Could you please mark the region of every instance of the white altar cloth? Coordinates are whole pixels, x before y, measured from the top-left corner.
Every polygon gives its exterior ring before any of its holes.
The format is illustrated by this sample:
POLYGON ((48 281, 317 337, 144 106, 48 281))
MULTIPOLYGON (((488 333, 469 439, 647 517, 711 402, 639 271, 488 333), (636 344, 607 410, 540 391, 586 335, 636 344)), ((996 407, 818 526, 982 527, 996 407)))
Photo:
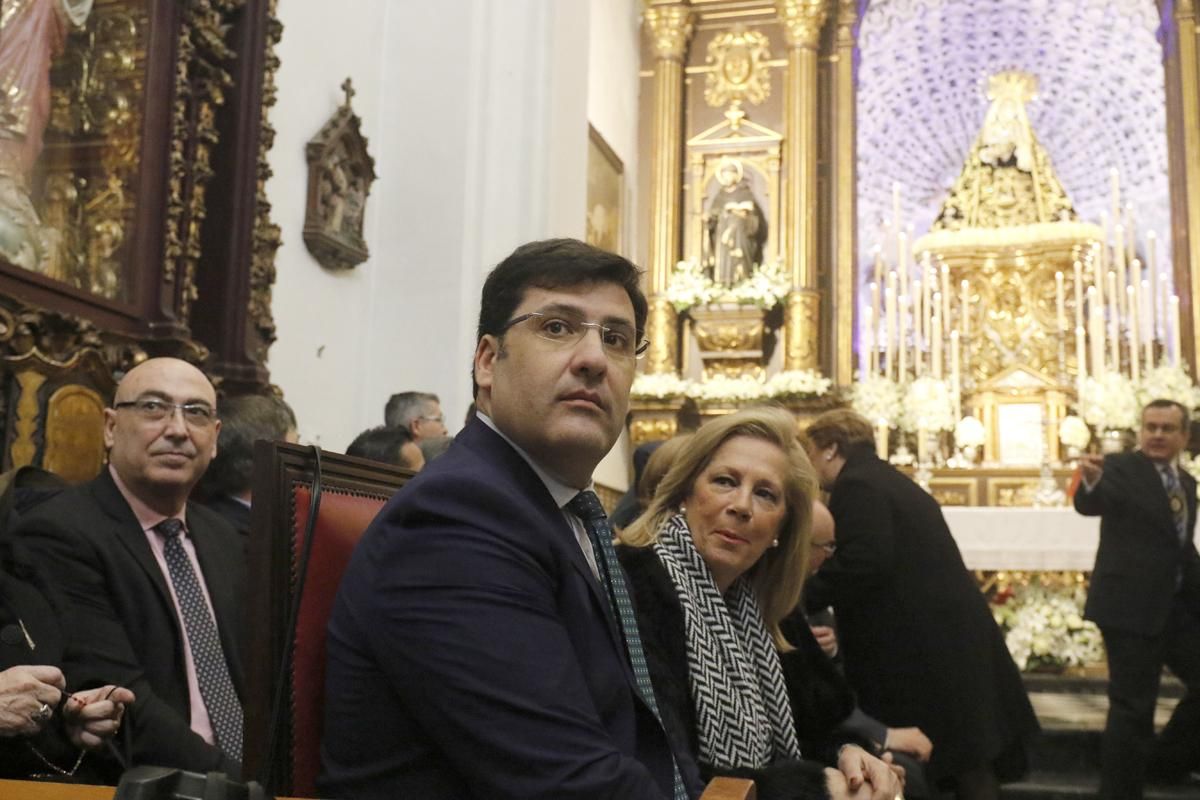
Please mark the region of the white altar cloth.
POLYGON ((1093 567, 1099 536, 1099 517, 1084 517, 1070 508, 1017 508, 948 506, 943 508, 944 515, 968 568, 974 570, 1069 570, 1090 571, 1093 567))

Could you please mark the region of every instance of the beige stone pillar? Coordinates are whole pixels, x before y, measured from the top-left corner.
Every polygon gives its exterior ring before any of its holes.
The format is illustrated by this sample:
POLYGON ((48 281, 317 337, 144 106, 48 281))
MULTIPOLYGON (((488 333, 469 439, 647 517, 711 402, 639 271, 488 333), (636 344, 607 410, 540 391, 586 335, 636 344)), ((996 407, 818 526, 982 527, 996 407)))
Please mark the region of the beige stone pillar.
POLYGON ((818 247, 817 236, 818 52, 820 33, 827 15, 826 0, 776 0, 777 12, 783 26, 788 49, 788 66, 785 91, 784 208, 782 229, 786 262, 791 273, 793 290, 786 301, 784 370, 819 368, 820 295, 816 288, 818 247))
POLYGON ((832 57, 833 71, 834 156, 832 186, 832 210, 835 260, 835 273, 833 282, 834 352, 832 363, 832 376, 838 385, 852 384, 855 363, 853 339, 857 292, 856 237, 856 97, 853 72, 854 30, 858 14, 856 0, 838 0, 837 9, 835 50, 832 57))
POLYGON ((651 174, 649 281, 650 308, 646 334, 651 341, 645 367, 648 373, 670 373, 677 369, 676 312, 663 295, 671 273, 680 257, 683 128, 682 124, 684 60, 693 29, 693 19, 688 2, 658 2, 647 0, 643 20, 655 56, 651 174))
POLYGON ((1175 25, 1178 37, 1176 58, 1178 87, 1178 100, 1174 105, 1168 98, 1168 113, 1175 109, 1179 116, 1178 121, 1168 120, 1168 139, 1175 132, 1177 157, 1172 164, 1173 180, 1173 213, 1185 219, 1185 225, 1175 222, 1176 234, 1173 239, 1176 286, 1190 327, 1190 336, 1182 336, 1184 359, 1190 356, 1193 376, 1200 365, 1200 121, 1200 21, 1195 0, 1179 0, 1175 5, 1175 25))

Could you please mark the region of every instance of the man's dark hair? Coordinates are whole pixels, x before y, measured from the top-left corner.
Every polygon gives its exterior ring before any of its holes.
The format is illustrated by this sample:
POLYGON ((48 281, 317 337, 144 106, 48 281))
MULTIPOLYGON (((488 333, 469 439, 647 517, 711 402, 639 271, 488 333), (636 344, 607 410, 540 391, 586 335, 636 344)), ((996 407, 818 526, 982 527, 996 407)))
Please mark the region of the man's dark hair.
POLYGON ((640 287, 641 271, 626 258, 569 237, 531 242, 520 246, 490 272, 483 286, 477 333, 477 342, 487 335, 499 335, 522 301, 527 290, 533 288, 552 290, 586 285, 611 283, 621 286, 629 296, 634 312, 636 332, 639 339, 643 335, 647 316, 647 301, 640 287))
POLYGON ((396 427, 408 427, 412 421, 421 417, 425 412, 428 403, 441 403, 437 394, 413 391, 407 391, 392 395, 385 405, 384 418, 385 425, 396 427))
POLYGON ((407 463, 401 451, 402 446, 414 441, 411 433, 406 427, 396 427, 384 425, 369 429, 357 435, 345 452, 349 455, 412 469, 415 465, 407 463))
POLYGON ((1145 410, 1153 408, 1173 408, 1178 410, 1181 415, 1182 430, 1186 436, 1190 430, 1190 424, 1189 413, 1186 407, 1182 404, 1173 400, 1162 398, 1152 400, 1142 409, 1142 416, 1144 420, 1145 410))
POLYGON ((274 395, 261 395, 253 394, 222 399, 217 407, 221 425, 217 446, 217 452, 198 484, 196 491, 199 497, 210 498, 238 495, 250 489, 252 484, 254 443, 259 440, 282 441, 289 430, 297 428, 294 412, 286 402, 274 395))

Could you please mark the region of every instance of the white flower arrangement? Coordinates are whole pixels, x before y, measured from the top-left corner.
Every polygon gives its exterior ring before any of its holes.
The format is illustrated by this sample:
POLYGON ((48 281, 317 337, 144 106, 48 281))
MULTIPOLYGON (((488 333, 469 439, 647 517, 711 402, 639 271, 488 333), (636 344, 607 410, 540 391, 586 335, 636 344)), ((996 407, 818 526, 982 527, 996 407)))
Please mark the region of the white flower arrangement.
POLYGON ((1006 645, 1017 666, 1023 671, 1040 667, 1056 668, 1084 666, 1102 661, 1105 657, 1099 628, 1082 617, 1086 591, 1080 586, 1055 590, 1037 583, 999 594, 993 600, 993 617, 1004 630, 1006 645))
POLYGON ((955 427, 956 422, 951 394, 947 381, 926 376, 916 379, 908 385, 901 404, 900 427, 906 431, 913 432, 922 430, 928 432, 951 430, 955 427))
POLYGON ((665 298, 672 303, 677 312, 682 312, 694 306, 721 303, 758 306, 768 310, 774 307, 791 291, 790 277, 780 263, 772 261, 761 265, 742 281, 728 288, 718 285, 711 279, 702 265, 694 258, 678 262, 665 291, 665 298))
POLYGON ((1059 427, 1059 440, 1064 445, 1082 450, 1087 447, 1092 437, 1092 432, 1083 419, 1076 415, 1069 415, 1062 420, 1059 427))
POLYGON ((973 416, 965 416, 959 420, 954 429, 954 442, 958 448, 971 448, 978 447, 984 444, 986 439, 986 433, 982 422, 973 416))
POLYGON ((1137 390, 1137 399, 1140 407, 1156 399, 1165 399, 1172 400, 1181 404, 1191 412, 1200 406, 1200 392, 1184 369, 1178 366, 1163 365, 1147 371, 1143 377, 1137 390))
POLYGON ((850 402, 853 409, 876 425, 885 424, 891 427, 896 425, 902 394, 900 385, 881 374, 860 375, 850 391, 850 402))
POLYGON ((813 369, 799 370, 782 371, 769 378, 764 387, 765 393, 768 397, 780 399, 810 397, 818 397, 827 394, 833 382, 813 369))
POLYGON ((636 376, 631 388, 631 397, 642 399, 650 399, 665 400, 688 396, 693 390, 693 383, 672 373, 652 374, 643 373, 636 376))
POLYGON ((702 402, 738 402, 759 401, 765 399, 765 385, 763 381, 751 376, 744 376, 733 378, 722 375, 715 375, 705 381, 694 384, 691 396, 702 402))
POLYGON ((1085 379, 1079 405, 1079 410, 1084 420, 1099 429, 1132 429, 1138 425, 1140 412, 1137 389, 1130 379, 1114 371, 1108 371, 1100 378, 1090 377, 1085 379))

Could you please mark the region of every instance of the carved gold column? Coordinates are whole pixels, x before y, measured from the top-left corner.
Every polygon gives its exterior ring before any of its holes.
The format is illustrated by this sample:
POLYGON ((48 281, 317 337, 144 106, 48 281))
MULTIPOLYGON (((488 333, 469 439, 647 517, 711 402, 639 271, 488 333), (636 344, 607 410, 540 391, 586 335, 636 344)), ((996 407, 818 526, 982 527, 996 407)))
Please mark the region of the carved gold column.
POLYGON ((788 66, 785 94, 785 188, 783 222, 784 250, 792 278, 792 291, 787 300, 784 370, 814 369, 819 366, 820 295, 817 289, 817 143, 818 131, 817 49, 821 30, 826 18, 826 0, 776 0, 777 12, 782 23, 788 48, 788 66))
POLYGON ((853 381, 854 359, 853 335, 857 292, 856 241, 856 111, 853 58, 855 43, 853 28, 857 20, 857 0, 838 0, 836 41, 832 60, 834 132, 834 159, 832 180, 834 211, 835 276, 833 281, 835 326, 832 376, 836 384, 847 385, 853 381))
POLYGON ((679 259, 680 207, 682 188, 682 152, 683 64, 689 40, 693 32, 693 21, 688 2, 660 2, 645 0, 644 25, 655 55, 651 173, 649 293, 651 297, 647 329, 651 344, 645 367, 648 373, 666 373, 676 371, 676 311, 663 296, 671 273, 679 259))
POLYGON ((1175 5, 1175 27, 1178 45, 1175 56, 1177 69, 1178 91, 1176 104, 1168 100, 1168 114, 1172 109, 1177 112, 1176 119, 1168 122, 1168 139, 1175 132, 1172 166, 1173 180, 1173 196, 1182 194, 1182 203, 1175 201, 1173 211, 1178 214, 1180 205, 1185 206, 1186 233, 1174 237, 1176 283, 1182 301, 1191 307, 1186 313, 1192 329, 1184 347, 1185 355, 1190 348, 1194 368, 1200 359, 1200 304, 1197 295, 1200 290, 1200 121, 1200 57, 1198 53, 1200 38, 1195 0, 1179 0, 1175 5), (1187 276, 1186 283, 1178 279, 1187 276))

